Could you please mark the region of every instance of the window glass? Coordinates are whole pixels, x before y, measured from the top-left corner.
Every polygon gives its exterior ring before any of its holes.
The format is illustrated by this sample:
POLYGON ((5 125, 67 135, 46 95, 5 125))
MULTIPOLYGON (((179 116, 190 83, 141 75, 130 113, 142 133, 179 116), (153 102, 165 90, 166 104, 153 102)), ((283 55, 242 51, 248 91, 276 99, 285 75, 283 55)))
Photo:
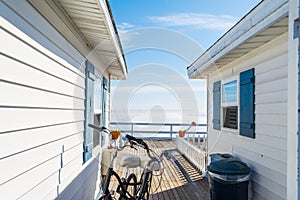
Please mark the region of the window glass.
POLYGON ((230 103, 237 102, 237 80, 236 80, 223 84, 222 89, 222 102, 225 103, 230 103))
POLYGON ((102 109, 102 79, 98 79, 94 81, 94 100, 95 98, 94 104, 94 108, 95 114, 100 114, 102 109))

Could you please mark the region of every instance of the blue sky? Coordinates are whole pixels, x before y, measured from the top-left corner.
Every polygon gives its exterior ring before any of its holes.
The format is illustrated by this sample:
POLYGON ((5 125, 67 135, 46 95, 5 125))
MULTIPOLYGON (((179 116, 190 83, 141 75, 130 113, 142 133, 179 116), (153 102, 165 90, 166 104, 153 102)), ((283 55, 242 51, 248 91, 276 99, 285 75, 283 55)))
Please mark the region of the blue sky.
POLYGON ((128 69, 128 77, 127 81, 112 81, 112 121, 139 121, 162 122, 182 122, 186 123, 190 121, 205 122, 206 109, 206 85, 204 80, 188 80, 186 73, 186 67, 190 65, 202 52, 208 48, 256 5, 261 1, 257 0, 169 0, 110 0, 113 16, 118 29, 124 50, 128 69))

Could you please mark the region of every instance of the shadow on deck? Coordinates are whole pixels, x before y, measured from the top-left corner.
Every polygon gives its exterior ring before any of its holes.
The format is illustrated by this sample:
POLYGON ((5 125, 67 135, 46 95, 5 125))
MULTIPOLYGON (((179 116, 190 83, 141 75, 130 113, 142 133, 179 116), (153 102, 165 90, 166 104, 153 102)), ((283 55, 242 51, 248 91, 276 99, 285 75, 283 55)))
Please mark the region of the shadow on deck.
MULTIPOLYGON (((209 188, 208 183, 201 175, 201 173, 194 168, 176 149, 175 145, 175 141, 157 141, 148 140, 146 141, 150 148, 158 154, 164 150, 169 150, 173 158, 169 160, 164 159, 163 163, 164 169, 162 176, 153 176, 153 180, 150 199, 157 200, 179 200, 183 199, 194 200, 209 200, 209 188)), ((145 154, 144 150, 140 150, 136 151, 127 147, 126 151, 132 153, 145 154)), ((133 171, 138 174, 142 171, 137 169, 133 171)))

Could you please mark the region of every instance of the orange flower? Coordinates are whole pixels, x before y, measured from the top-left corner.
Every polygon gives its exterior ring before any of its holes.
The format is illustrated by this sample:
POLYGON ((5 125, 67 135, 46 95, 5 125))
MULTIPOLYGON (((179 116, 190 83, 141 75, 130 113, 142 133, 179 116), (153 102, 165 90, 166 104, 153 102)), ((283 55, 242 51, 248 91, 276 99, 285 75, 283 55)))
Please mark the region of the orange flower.
POLYGON ((120 137, 121 131, 119 130, 112 130, 111 132, 112 140, 114 140, 118 139, 119 135, 120 137))

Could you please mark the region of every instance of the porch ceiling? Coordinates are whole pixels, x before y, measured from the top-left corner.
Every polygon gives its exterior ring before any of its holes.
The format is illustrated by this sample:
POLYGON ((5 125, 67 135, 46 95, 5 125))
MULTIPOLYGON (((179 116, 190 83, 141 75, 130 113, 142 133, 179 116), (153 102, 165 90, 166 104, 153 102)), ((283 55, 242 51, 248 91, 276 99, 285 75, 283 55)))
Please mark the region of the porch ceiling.
POLYGON ((253 50, 277 37, 282 34, 288 31, 288 5, 286 0, 277 0, 276 2, 268 1, 263 2, 256 7, 213 45, 187 68, 188 72, 189 78, 206 78, 208 74, 213 72, 253 50))
POLYGON ((127 70, 122 48, 116 27, 115 26, 107 0, 33 0, 29 0, 48 20, 51 23, 64 35, 66 39, 70 41, 82 54, 90 60, 101 73, 104 72, 103 69, 107 69, 108 74, 110 74, 112 79, 122 79, 126 78, 127 70))

